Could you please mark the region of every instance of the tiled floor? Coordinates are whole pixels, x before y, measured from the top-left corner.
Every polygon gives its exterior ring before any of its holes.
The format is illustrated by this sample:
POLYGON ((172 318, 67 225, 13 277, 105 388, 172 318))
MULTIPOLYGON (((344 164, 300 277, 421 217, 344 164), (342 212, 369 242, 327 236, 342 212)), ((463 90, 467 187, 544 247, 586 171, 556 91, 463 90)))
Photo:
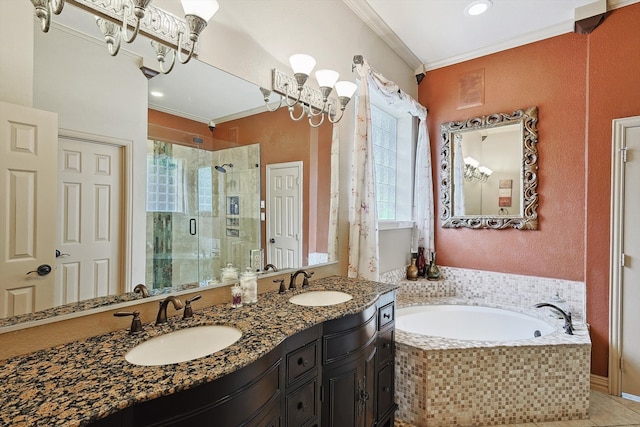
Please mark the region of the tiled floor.
MULTIPOLYGON (((592 390, 590 400, 589 418, 582 420, 551 422, 520 424, 514 425, 520 427, 583 427, 598 426, 602 427, 615 426, 635 426, 640 427, 640 403, 594 391, 592 390)), ((410 425, 396 420, 395 427, 413 427, 410 425)))

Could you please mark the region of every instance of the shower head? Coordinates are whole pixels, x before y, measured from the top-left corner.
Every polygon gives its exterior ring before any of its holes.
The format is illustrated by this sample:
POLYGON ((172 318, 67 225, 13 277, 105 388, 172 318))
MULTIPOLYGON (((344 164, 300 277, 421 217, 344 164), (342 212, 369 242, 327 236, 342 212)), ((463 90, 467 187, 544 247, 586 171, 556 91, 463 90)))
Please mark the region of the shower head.
POLYGON ((226 173, 227 171, 226 172, 225 166, 227 166, 231 168, 233 168, 233 164, 229 163, 228 164, 224 164, 216 166, 215 167, 216 170, 222 173, 226 173))

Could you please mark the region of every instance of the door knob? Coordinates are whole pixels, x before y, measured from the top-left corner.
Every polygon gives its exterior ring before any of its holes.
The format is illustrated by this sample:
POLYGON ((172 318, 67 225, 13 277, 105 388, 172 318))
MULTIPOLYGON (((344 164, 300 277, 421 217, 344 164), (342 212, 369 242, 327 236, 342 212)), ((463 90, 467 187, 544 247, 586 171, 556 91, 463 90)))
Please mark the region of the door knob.
POLYGON ((45 276, 49 274, 52 270, 51 266, 47 264, 41 264, 36 270, 30 271, 26 273, 28 275, 32 273, 36 273, 40 276, 45 276))
POLYGON ((275 239, 274 238, 270 238, 269 241, 271 243, 275 243, 275 239))

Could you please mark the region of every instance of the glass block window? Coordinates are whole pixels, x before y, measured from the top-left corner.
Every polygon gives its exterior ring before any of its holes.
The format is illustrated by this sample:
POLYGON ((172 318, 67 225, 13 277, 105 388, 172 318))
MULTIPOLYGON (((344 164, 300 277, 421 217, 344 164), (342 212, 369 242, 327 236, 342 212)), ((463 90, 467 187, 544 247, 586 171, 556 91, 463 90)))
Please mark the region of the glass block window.
POLYGON ((371 104, 372 133, 372 140, 374 153, 376 182, 376 189, 378 216, 378 220, 396 220, 396 214, 397 155, 397 134, 398 120, 392 115, 371 104))
POLYGON ((166 156, 155 156, 151 155, 147 157, 147 197, 146 208, 148 212, 183 212, 184 208, 183 193, 183 173, 182 160, 173 158, 166 156))
POLYGON ((213 212, 213 192, 212 173, 212 169, 209 165, 209 167, 202 167, 198 169, 198 204, 200 212, 213 212))

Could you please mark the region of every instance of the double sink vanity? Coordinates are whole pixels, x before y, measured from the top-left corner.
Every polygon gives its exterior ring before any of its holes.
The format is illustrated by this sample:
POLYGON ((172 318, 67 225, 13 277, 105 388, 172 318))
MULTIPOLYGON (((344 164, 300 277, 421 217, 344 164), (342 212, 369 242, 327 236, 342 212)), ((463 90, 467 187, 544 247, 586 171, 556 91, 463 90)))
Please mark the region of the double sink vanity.
POLYGON ((0 370, 0 424, 9 426, 60 425, 130 426, 149 425, 347 426, 392 425, 396 406, 394 402, 394 335, 395 285, 333 276, 313 281, 307 288, 281 294, 274 292, 261 294, 257 304, 233 309, 229 303, 203 308, 193 303, 194 317, 185 319, 170 308, 168 322, 160 325, 145 324, 142 333, 131 334, 125 329, 5 360, 0 370))

